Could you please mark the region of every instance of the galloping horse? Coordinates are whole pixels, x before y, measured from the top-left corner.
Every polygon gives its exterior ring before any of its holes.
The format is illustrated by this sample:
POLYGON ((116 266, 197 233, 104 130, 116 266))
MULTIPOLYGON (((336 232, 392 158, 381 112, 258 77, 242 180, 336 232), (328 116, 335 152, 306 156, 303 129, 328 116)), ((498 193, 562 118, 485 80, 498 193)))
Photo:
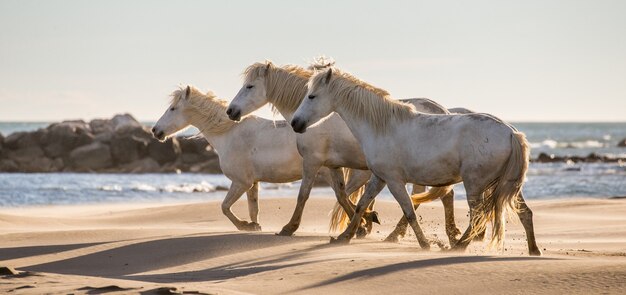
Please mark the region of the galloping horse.
POLYGON ((249 116, 237 123, 228 119, 225 113, 226 109, 226 102, 217 98, 212 92, 204 93, 193 87, 189 86, 177 90, 172 93, 172 100, 169 107, 158 121, 152 130, 155 137, 160 140, 164 140, 179 131, 191 125, 197 127, 218 154, 221 168, 225 176, 233 182, 222 204, 222 211, 239 230, 257 231, 261 230, 258 220, 258 182, 282 183, 295 181, 301 179, 302 167, 302 158, 297 150, 295 134, 283 120, 277 122, 253 116, 249 116), (241 220, 231 210, 232 205, 241 197, 244 192, 247 192, 248 206, 251 222, 241 220))
POLYGON ((407 193, 405 183, 413 183, 430 186, 446 186, 463 181, 466 189, 470 213, 470 224, 454 249, 465 250, 472 238, 478 236, 485 228, 488 222, 493 223, 492 244, 500 245, 504 239, 505 229, 505 212, 510 209, 517 212, 526 232, 530 255, 542 255, 535 241, 532 213, 524 201, 522 187, 529 161, 529 147, 524 135, 495 117, 485 114, 435 115, 418 112, 414 106, 391 99, 389 93, 364 82, 343 71, 330 68, 315 75, 309 80, 306 97, 295 113, 291 122, 294 131, 302 133, 310 126, 323 119, 334 111, 341 116, 362 147, 369 167, 376 177, 368 183, 365 193, 359 202, 349 227, 337 239, 346 242, 354 235, 356 221, 360 220, 365 209, 386 183, 394 197, 398 201, 422 248, 429 249, 430 245, 418 224, 411 199, 407 193))

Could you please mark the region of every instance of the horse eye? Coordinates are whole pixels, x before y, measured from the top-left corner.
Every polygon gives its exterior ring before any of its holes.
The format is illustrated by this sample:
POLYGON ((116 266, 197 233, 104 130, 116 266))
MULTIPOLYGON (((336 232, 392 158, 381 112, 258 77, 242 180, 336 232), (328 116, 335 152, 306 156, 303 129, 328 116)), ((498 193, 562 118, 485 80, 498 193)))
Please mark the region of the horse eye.
POLYGON ((253 85, 247 85, 246 87, 247 89, 251 89, 255 86, 253 85))
POLYGON ((170 107, 170 111, 175 111, 176 108, 172 107, 171 109, 170 107))
POLYGON ((309 95, 308 97, 309 99, 313 99, 317 96, 313 95, 309 95))

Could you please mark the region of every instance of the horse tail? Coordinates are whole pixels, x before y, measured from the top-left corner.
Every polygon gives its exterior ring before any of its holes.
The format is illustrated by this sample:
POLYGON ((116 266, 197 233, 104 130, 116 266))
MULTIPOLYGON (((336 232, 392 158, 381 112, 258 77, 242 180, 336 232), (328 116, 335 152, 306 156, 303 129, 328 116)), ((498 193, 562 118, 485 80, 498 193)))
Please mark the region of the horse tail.
POLYGON ((506 164, 503 168, 498 178, 488 186, 484 193, 484 197, 482 202, 476 211, 473 220, 471 220, 473 227, 468 239, 472 239, 478 235, 485 229, 488 222, 492 223, 493 227, 490 247, 495 246, 501 246, 505 235, 506 215, 507 211, 510 213, 518 211, 518 196, 521 191, 529 163, 529 146, 524 133, 513 131, 511 138, 511 152, 506 164))
POLYGON ((452 190, 453 186, 444 186, 442 187, 431 187, 428 191, 416 194, 411 195, 411 199, 414 206, 423 203, 432 201, 441 198, 445 196, 452 190))
MULTIPOLYGON (((348 215, 340 204, 336 202, 330 214, 331 215, 329 229, 330 232, 341 232, 345 230, 350 221, 350 219, 348 215)), ((357 204, 363 194, 365 189, 365 184, 349 195, 349 199, 353 204, 357 204)), ((346 171, 345 176, 346 182, 351 177, 353 169, 345 169, 346 171)))

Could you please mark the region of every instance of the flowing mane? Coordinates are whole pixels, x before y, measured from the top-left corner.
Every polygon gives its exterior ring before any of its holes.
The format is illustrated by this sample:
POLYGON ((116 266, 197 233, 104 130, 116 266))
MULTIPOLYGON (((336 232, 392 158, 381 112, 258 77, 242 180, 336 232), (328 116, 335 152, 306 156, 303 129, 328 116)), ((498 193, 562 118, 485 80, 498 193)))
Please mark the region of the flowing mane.
MULTIPOLYGON (((201 132, 206 131, 217 134, 223 133, 227 131, 236 124, 228 118, 226 114, 227 102, 224 100, 218 99, 212 91, 209 91, 205 94, 193 86, 189 86, 190 90, 190 96, 184 99, 185 113, 188 117, 189 121, 193 123, 201 132)), ((186 90, 183 86, 171 93, 171 105, 176 105, 182 100, 186 90)))
POLYGON ((327 87, 330 95, 338 102, 338 107, 341 107, 354 116, 358 118, 363 119, 371 123, 376 132, 385 133, 391 125, 392 119, 401 120, 406 120, 416 113, 415 108, 413 105, 393 99, 387 91, 373 86, 357 78, 346 72, 333 68, 331 77, 327 85, 325 81, 328 71, 319 72, 313 76, 308 85, 309 89, 317 89, 320 87, 327 87))
POLYGON ((333 64, 324 59, 320 58, 313 62, 308 69, 303 68, 295 65, 287 65, 279 67, 268 61, 263 63, 259 62, 250 65, 244 72, 244 83, 249 83, 260 77, 265 77, 266 96, 273 109, 285 112, 291 113, 295 112, 306 94, 306 86, 309 79, 314 74, 313 70, 327 67, 333 64))

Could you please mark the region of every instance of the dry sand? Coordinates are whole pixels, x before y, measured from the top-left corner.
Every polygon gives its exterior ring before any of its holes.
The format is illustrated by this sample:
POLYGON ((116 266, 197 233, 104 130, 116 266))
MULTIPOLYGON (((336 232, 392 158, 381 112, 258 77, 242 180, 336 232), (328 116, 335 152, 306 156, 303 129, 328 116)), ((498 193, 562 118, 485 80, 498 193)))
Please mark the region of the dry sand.
MULTIPOLYGON (((61 293, 92 294, 197 292, 227 294, 336 294, 386 294, 419 293, 463 294, 480 293, 510 294, 525 293, 555 293, 580 294, 599 293, 626 294, 626 200, 570 200, 536 201, 529 204, 534 211, 537 237, 544 254, 542 258, 528 257, 522 226, 518 222, 509 223, 504 251, 486 250, 487 242, 474 242, 464 254, 439 251, 436 247, 430 251, 420 251, 413 235, 408 235, 398 243, 386 243, 381 241, 396 223, 401 211, 395 202, 377 202, 383 226, 376 226, 371 236, 344 246, 328 246, 328 214, 333 204, 332 199, 310 199, 302 225, 295 237, 280 237, 274 235, 289 218, 296 199, 261 199, 260 220, 264 231, 260 233, 238 233, 223 215, 217 202, 169 205, 151 204, 37 207, 33 208, 0 208, 0 265, 15 268, 20 274, 0 276, 0 293, 19 294, 61 293)), ((439 202, 423 205, 419 211, 425 232, 443 238, 443 210, 439 202)), ((457 219, 461 229, 465 228, 467 208, 464 202, 457 202, 457 219)), ((238 202, 234 211, 240 216, 247 216, 246 202, 238 202)))

